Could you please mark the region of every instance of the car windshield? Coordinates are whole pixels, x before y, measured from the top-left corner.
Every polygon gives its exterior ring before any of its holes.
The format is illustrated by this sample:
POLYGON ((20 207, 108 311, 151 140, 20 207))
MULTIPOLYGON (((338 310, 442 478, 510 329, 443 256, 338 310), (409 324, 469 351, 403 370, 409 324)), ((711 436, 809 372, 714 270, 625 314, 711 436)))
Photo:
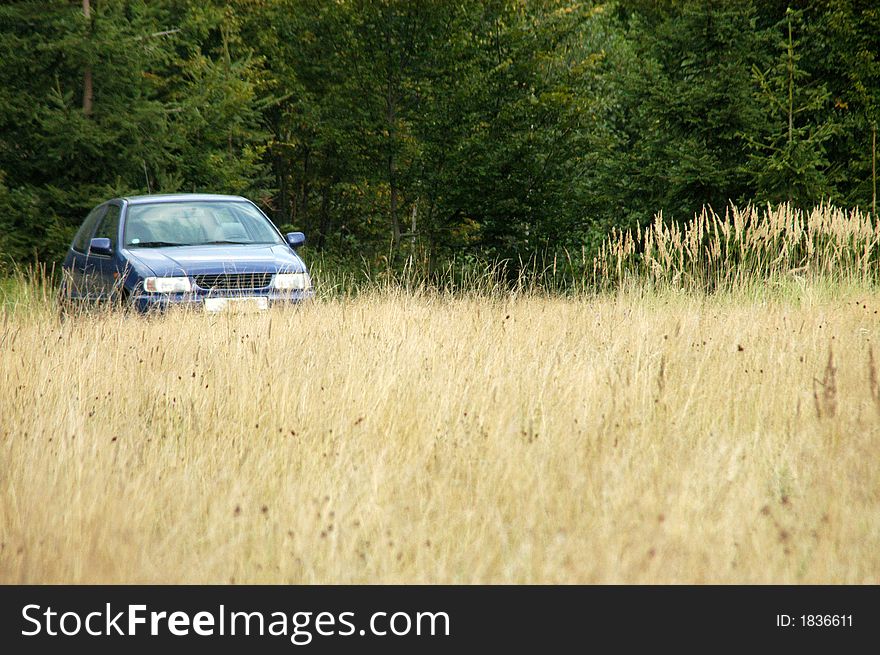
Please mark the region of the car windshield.
POLYGON ((208 201, 192 201, 188 202, 165 202, 131 205, 127 212, 124 231, 124 245, 128 248, 204 245, 219 244, 282 244, 282 239, 267 219, 251 203, 235 201, 212 202, 208 201))

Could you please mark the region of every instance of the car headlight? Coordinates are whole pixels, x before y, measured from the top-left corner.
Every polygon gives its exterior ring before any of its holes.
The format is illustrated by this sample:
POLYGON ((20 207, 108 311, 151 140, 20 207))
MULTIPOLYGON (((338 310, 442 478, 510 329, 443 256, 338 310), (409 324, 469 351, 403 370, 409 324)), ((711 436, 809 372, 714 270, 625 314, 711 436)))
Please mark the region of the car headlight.
POLYGON ((280 290, 305 290, 311 288, 311 282, 308 274, 304 272, 300 273, 279 273, 274 276, 273 283, 274 288, 280 290))
POLYGON ((186 293, 191 292, 192 286, 189 277, 147 277, 144 281, 144 290, 148 293, 186 293))

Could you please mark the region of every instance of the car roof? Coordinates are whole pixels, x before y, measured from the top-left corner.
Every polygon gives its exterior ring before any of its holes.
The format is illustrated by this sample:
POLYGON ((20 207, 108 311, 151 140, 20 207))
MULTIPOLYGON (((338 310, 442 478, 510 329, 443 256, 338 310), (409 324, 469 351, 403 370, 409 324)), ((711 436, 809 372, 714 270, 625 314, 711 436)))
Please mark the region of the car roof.
POLYGON ((240 196, 216 194, 207 194, 190 193, 186 194, 156 194, 122 197, 128 204, 139 204, 190 201, 225 201, 250 202, 245 198, 240 196))

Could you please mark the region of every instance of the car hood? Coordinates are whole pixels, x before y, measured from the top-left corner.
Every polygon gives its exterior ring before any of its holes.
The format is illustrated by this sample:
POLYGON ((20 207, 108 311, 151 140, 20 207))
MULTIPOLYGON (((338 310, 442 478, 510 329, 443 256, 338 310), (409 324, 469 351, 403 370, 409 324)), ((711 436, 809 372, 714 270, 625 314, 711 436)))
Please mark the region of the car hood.
POLYGON ((147 268, 155 276, 173 276, 229 273, 292 272, 306 272, 306 267, 296 254, 286 245, 207 245, 154 248, 139 248, 126 250, 127 257, 147 268))

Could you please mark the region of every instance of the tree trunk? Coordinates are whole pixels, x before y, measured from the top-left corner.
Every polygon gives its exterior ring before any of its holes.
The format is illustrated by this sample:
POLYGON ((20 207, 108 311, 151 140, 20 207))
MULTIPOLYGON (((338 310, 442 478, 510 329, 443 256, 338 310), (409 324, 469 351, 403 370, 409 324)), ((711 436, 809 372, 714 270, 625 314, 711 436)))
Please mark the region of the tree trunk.
POLYGON ((875 122, 872 126, 872 213, 875 221, 877 217, 876 209, 877 197, 876 151, 877 135, 877 126, 875 122))
POLYGON ((311 159, 311 150, 309 146, 305 146, 303 157, 302 176, 297 201, 297 218, 296 222, 298 226, 305 226, 308 220, 308 206, 310 187, 309 182, 311 159))
POLYGON ((320 250, 324 248, 331 225, 330 211, 329 213, 331 194, 331 184, 327 184, 322 190, 322 196, 320 212, 320 220, 318 233, 316 241, 316 247, 320 250))
POLYGON ((788 62, 788 129, 787 142, 790 148, 793 140, 793 116, 794 112, 793 107, 794 71, 793 45, 791 16, 788 17, 788 42, 787 46, 788 62))
MULTIPOLYGON (((391 254, 392 264, 396 261, 401 235, 400 221, 398 216, 399 204, 399 193, 397 175, 397 108, 395 94, 398 84, 399 62, 395 62, 390 32, 385 31, 385 43, 387 60, 386 67, 386 95, 385 100, 387 135, 387 173, 390 197, 389 206, 392 234, 392 250, 391 254)), ((391 28, 391 18, 386 16, 389 31, 391 28)))
POLYGON ((413 204, 411 216, 411 224, 410 229, 411 237, 411 247, 413 254, 415 251, 416 244, 417 222, 417 217, 418 199, 417 197, 413 204))
MULTIPOLYGON (((83 92, 82 107, 84 115, 89 116, 92 114, 93 106, 93 83, 91 66, 87 64, 84 71, 83 84, 83 92)), ((83 0, 82 4, 84 17, 90 24, 90 0, 83 0)), ((88 29, 90 30, 90 25, 88 29)))
MULTIPOLYGON (((793 130, 794 100, 794 55, 792 35, 792 26, 791 17, 789 13, 788 20, 787 66, 788 70, 788 122, 787 143, 788 149, 786 157, 792 157, 793 130)), ((792 187, 793 183, 790 180, 787 184, 788 188, 788 196, 787 200, 790 206, 793 200, 792 187)))
POLYGON ((276 215, 277 225, 287 225, 290 221, 289 217, 290 209, 289 188, 287 170, 287 162, 282 148, 276 145, 275 164, 276 175, 279 191, 279 207, 276 215))
POLYGON ((390 190, 390 212, 392 227, 392 242, 394 253, 397 252, 401 236, 401 232, 399 218, 399 192, 397 184, 397 173, 395 155, 391 151, 388 158, 388 167, 390 190))
POLYGON ((437 252, 437 248, 435 235, 436 231, 434 224, 435 209, 432 203, 429 207, 427 222, 423 221, 423 225, 428 225, 427 234, 428 235, 427 242, 428 246, 427 261, 427 274, 429 279, 433 279, 436 266, 437 252))
POLYGON ((392 258, 396 257, 399 247, 401 232, 399 217, 399 193, 397 175, 396 144, 397 135, 396 110, 391 88, 391 82, 389 78, 389 87, 386 102, 386 116, 389 134, 387 165, 390 196, 390 214, 392 230, 392 258))

